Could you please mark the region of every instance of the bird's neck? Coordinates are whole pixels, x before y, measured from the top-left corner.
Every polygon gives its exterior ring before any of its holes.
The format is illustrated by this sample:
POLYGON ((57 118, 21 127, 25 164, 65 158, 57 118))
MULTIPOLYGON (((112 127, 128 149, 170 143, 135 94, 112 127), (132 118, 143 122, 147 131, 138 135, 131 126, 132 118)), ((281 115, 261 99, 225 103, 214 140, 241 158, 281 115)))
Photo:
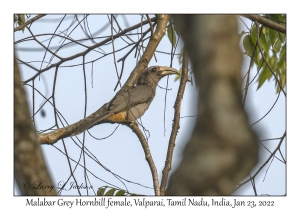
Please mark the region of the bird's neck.
POLYGON ((157 83, 152 82, 148 82, 146 83, 142 83, 137 85, 142 85, 151 87, 155 94, 157 86, 157 83))

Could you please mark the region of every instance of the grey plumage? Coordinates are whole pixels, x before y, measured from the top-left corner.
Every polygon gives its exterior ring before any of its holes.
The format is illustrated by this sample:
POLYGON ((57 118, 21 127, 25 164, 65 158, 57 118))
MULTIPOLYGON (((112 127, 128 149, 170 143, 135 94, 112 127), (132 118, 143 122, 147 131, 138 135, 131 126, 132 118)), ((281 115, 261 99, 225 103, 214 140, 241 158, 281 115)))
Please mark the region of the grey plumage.
POLYGON ((104 113, 94 117, 91 121, 84 125, 80 128, 78 134, 82 132, 96 124, 102 121, 116 122, 121 123, 130 122, 134 121, 142 116, 149 107, 152 101, 155 96, 157 84, 161 78, 167 75, 174 74, 179 74, 177 70, 170 67, 153 66, 144 70, 144 71, 138 79, 136 86, 130 89, 126 90, 120 90, 108 104, 107 107, 107 111, 104 113))

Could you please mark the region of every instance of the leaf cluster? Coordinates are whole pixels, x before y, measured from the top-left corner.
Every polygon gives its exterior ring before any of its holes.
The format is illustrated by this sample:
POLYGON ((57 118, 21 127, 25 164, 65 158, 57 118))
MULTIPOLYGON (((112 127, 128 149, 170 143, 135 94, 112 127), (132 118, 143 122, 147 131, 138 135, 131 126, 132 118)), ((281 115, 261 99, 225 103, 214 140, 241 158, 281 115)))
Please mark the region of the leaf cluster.
POLYGON ((140 195, 133 193, 126 192, 126 191, 122 189, 118 189, 107 186, 102 186, 104 187, 100 187, 97 192, 97 196, 140 196, 140 195))
MULTIPOLYGON (((251 58, 251 68, 255 64, 258 70, 257 89, 259 89, 267 79, 269 82, 272 77, 275 81, 276 92, 278 93, 281 91, 281 87, 284 87, 286 83, 286 36, 285 34, 269 28, 265 27, 262 25, 257 26, 255 22, 253 22, 248 32, 243 31, 240 33, 240 37, 243 38, 243 45, 245 52, 243 53, 251 58), (274 76, 275 75, 280 83, 279 86, 274 76), (260 42, 261 51, 258 46, 260 42)), ((285 24, 286 20, 286 15, 266 15, 265 17, 277 23, 281 24, 285 24)))
MULTIPOLYGON (((168 38, 173 47, 176 47, 177 43, 177 39, 181 38, 180 35, 179 31, 176 30, 172 21, 170 21, 168 26, 167 28, 167 32, 168 38)), ((179 80, 180 80, 182 72, 182 68, 183 56, 184 48, 181 48, 181 49, 180 53, 178 57, 178 61, 180 65, 180 69, 178 71, 179 73, 180 74, 175 76, 174 81, 175 82, 179 80)), ((189 80, 193 86, 193 77, 190 77, 189 80)), ((196 86, 197 88, 197 84, 195 82, 196 86)))

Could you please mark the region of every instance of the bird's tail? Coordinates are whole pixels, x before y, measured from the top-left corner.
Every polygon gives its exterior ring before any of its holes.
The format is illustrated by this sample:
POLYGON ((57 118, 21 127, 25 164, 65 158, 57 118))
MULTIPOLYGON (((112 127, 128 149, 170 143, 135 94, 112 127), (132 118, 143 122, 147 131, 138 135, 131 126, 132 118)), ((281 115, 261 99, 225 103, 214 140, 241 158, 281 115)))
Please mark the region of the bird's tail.
POLYGON ((109 117, 111 114, 110 112, 106 112, 102 114, 93 114, 89 116, 86 118, 84 119, 91 118, 93 119, 88 120, 87 123, 86 123, 77 129, 76 130, 73 135, 77 135, 87 130, 97 124, 109 117), (94 115, 96 116, 93 116, 94 115))

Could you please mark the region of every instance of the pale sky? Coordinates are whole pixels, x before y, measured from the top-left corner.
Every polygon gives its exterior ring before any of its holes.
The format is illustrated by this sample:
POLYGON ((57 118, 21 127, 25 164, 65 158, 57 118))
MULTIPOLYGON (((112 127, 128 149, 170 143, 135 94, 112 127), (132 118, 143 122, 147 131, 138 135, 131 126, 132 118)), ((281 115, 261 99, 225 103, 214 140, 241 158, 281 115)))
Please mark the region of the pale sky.
MULTIPOLYGON (((126 179, 152 188, 152 180, 148 165, 145 160, 143 151, 137 137, 126 127, 121 125, 112 136, 104 140, 95 140, 86 133, 85 145, 97 158, 102 164, 114 173, 126 179)), ((149 109, 142 118, 142 122, 145 128, 149 130, 150 134, 148 141, 154 161, 160 178, 164 165, 173 116, 173 106, 177 92, 179 82, 174 82, 174 76, 169 76, 168 87, 165 122, 166 130, 164 135, 164 115, 165 89, 167 82, 167 77, 160 81, 156 96, 149 109)), ((84 96, 82 66, 69 68, 60 67, 56 84, 55 98, 57 107, 70 124, 83 118, 84 109, 84 96)), ((114 89, 116 82, 113 56, 108 56, 93 64, 93 74, 91 64, 85 66, 86 70, 88 95, 87 116, 95 111, 114 96, 114 89)), ((269 168, 269 162, 257 177, 255 181, 258 194, 281 195, 286 193, 285 165, 275 158, 269 168)), ((270 109, 277 97, 274 87, 273 81, 265 83, 262 88, 256 91, 257 83, 255 82, 250 86, 247 106, 249 110, 250 123, 258 120, 270 109)), ((277 103, 269 115, 253 127, 259 131, 260 139, 281 137, 285 130, 286 116, 285 98, 282 94, 277 103)), ((66 157, 59 152, 55 147, 43 144, 42 148, 55 184, 60 183, 68 178, 70 173, 66 157)), ((181 152, 189 137, 194 126, 195 118, 191 117, 181 119, 174 156, 173 171, 181 160, 181 152)), ((181 111, 181 116, 192 116, 197 114, 196 108, 197 94, 196 87, 188 83, 186 88, 181 111)), ((124 189, 125 185, 93 161, 87 157, 87 168, 93 172, 99 178, 124 189)), ((41 79, 37 79, 35 85, 44 94, 49 97, 52 91, 54 69, 44 73, 41 79), (45 79, 49 87, 45 88, 45 79)), ((50 105, 45 106, 46 118, 42 118, 40 114, 36 114, 36 122, 38 131, 53 126, 53 111, 50 105)), ((91 134, 99 138, 110 135, 117 125, 103 124, 90 129, 91 134)), ((38 26, 33 25, 32 29, 36 33, 52 33, 57 25, 49 22, 44 22, 38 26)), ((148 195, 153 195, 153 190, 123 181, 130 192, 148 195)), ((67 138, 65 142, 70 157, 79 160, 80 150, 71 139, 67 138)), ((129 74, 137 62, 132 53, 126 61, 122 81, 123 85, 129 74)), ((148 66, 155 65, 170 66, 170 59, 168 55, 157 53, 157 63, 153 58, 148 66)), ((40 61, 44 55, 21 51, 17 54, 22 59, 28 61, 40 61)), ((107 19, 105 15, 103 19, 90 17, 89 22, 90 31, 96 31, 107 19)), ((254 195, 250 182, 235 193, 237 195, 254 195)), ((98 187, 108 185, 89 174, 90 181, 96 192, 98 187)), ((165 36, 157 50, 164 51, 170 51, 170 42, 165 36)), ((62 56, 69 56, 76 51, 80 52, 81 48, 76 46, 58 53, 62 56)), ((78 183, 84 183, 83 171, 80 166, 75 173, 78 183)), ((24 33, 20 32, 15 33, 15 41, 30 35, 26 29, 24 33)), ((140 16, 133 16, 128 18, 129 25, 133 25, 139 22, 140 16)), ((264 143, 271 152, 275 149, 277 140, 264 143)), ((33 72, 27 71, 23 64, 21 67, 23 78, 29 78, 33 72)), ((72 32, 72 38, 83 38, 84 34, 79 30, 72 32)), ((75 195, 78 191, 70 190, 64 190, 61 195, 75 195)), ((45 101, 36 94, 36 108, 45 101)), ((261 157, 262 161, 268 157, 269 153, 262 149, 261 157)), ((98 53, 89 53, 85 60, 92 60, 98 53)), ((67 65, 81 63, 81 58, 69 61, 67 65)), ((60 45, 61 38, 52 40, 52 46, 60 45)), ((32 96, 30 88, 26 88, 29 104, 32 96)), ((173 67, 179 69, 179 64, 176 57, 173 61, 173 67)), ((29 45, 25 43, 16 47, 40 47, 37 45, 29 45)), ((111 45, 100 48, 107 52, 111 52, 111 45)), ((128 50, 116 54, 117 60, 125 54, 128 50)), ((243 70, 247 69, 249 60, 245 58, 243 70)), ((116 49, 120 48, 121 44, 119 40, 115 40, 116 49)), ((61 140, 53 146, 63 148, 61 140)), ((285 140, 281 150, 285 157, 285 140)), ((117 64, 119 72, 121 68, 121 62, 117 64)), ((66 28, 67 24, 61 26, 60 30, 66 28)), ((48 54, 45 61, 49 61, 50 56, 48 54)), ((110 33, 110 26, 107 31, 106 35, 110 33)), ((82 134, 78 136, 82 142, 82 134)), ((76 165, 72 161, 72 169, 76 165)), ((118 17, 121 23, 123 18, 118 17)), ((127 27, 123 24, 122 29, 127 27)), ((44 18, 49 20, 50 16, 44 18)), ((280 158, 280 154, 275 155, 280 158)))

